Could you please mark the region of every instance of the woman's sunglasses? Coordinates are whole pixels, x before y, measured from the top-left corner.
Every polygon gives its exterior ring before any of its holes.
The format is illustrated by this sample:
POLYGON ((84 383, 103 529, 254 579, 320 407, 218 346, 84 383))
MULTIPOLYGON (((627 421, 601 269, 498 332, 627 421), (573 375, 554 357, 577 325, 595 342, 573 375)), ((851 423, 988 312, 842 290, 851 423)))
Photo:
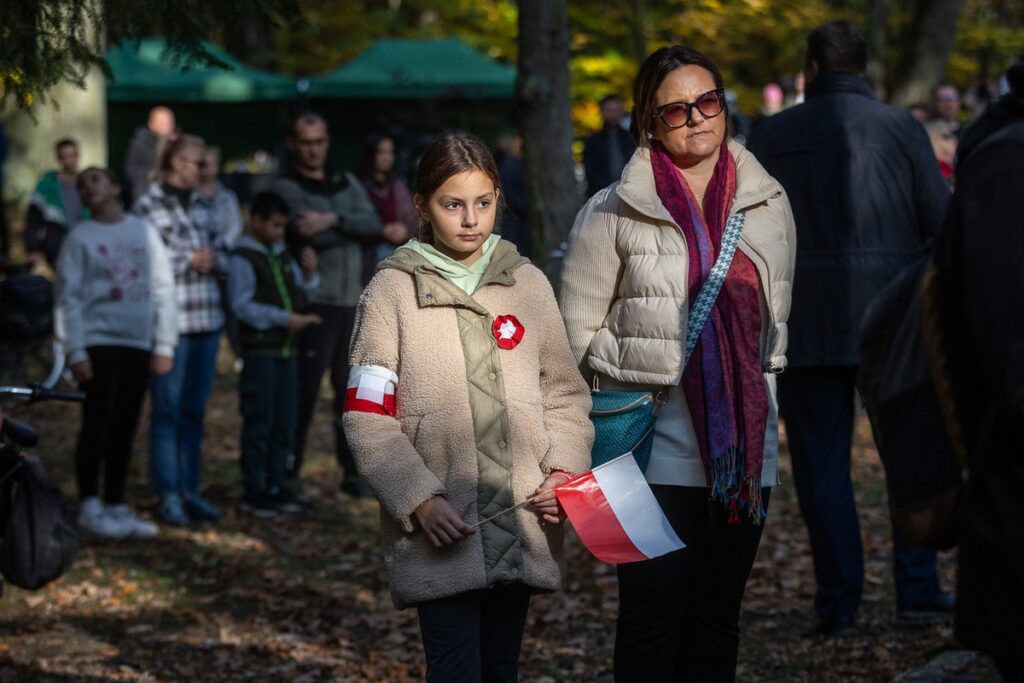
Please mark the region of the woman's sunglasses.
POLYGON ((725 100, 723 87, 703 93, 694 102, 672 102, 655 108, 653 112, 654 116, 662 119, 665 125, 670 128, 677 128, 688 124, 692 116, 693 109, 697 109, 704 118, 714 118, 724 111, 725 100))

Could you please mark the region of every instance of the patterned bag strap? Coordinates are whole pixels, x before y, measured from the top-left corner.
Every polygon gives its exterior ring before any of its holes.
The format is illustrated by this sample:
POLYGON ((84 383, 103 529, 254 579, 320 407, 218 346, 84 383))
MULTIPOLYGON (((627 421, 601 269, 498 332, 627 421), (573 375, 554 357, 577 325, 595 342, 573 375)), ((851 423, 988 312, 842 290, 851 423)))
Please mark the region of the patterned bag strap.
POLYGON ((690 309, 687 330, 684 369, 689 360, 711 311, 725 281, 745 222, 745 212, 739 212, 729 217, 722 237, 719 255, 697 297, 690 309))

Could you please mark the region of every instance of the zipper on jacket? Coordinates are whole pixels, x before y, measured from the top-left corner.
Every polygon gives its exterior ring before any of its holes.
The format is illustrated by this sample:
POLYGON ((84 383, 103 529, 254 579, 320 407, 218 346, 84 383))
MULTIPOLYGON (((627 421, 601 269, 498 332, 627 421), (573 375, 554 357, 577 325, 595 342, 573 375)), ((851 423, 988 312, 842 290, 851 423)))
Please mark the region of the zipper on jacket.
POLYGON ((615 415, 629 412, 638 407, 652 402, 653 400, 651 396, 647 395, 639 398, 624 406, 612 409, 601 410, 591 409, 591 415, 615 415))

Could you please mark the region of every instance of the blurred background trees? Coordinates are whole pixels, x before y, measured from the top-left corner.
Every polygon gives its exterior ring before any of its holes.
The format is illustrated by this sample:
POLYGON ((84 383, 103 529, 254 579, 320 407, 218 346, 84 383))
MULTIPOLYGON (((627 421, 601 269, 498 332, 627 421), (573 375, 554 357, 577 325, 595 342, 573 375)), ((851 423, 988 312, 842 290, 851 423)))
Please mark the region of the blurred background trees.
MULTIPOLYGON (((867 26, 871 57, 869 76, 880 95, 900 105, 927 101, 934 85, 948 80, 962 90, 986 83, 1024 55, 1024 3, 1020 0, 629 0, 219 0, 2 0, 4 24, 0 29, 0 119, 22 139, 23 157, 49 164, 48 144, 33 147, 28 130, 34 126, 16 111, 28 109, 32 120, 63 129, 74 115, 102 129, 102 57, 105 47, 123 38, 159 35, 169 39, 172 54, 182 66, 212 60, 198 41, 209 40, 252 66, 302 76, 327 73, 359 55, 375 39, 386 37, 420 38, 457 36, 490 58, 530 70, 529 82, 560 84, 568 61, 569 95, 540 108, 529 99, 538 89, 521 89, 517 110, 509 115, 525 128, 526 164, 540 174, 568 168, 586 134, 601 127, 597 101, 606 94, 620 94, 631 105, 631 82, 642 57, 659 46, 680 41, 709 53, 718 63, 743 113, 758 113, 762 87, 769 83, 791 84, 802 65, 806 33, 828 19, 848 19, 867 26), (553 31, 553 26, 519 19, 522 11, 551 13, 566 25, 567 51, 520 60, 520 45, 551 46, 552 34, 528 35, 532 31, 553 31), (73 106, 59 114, 45 104, 48 100, 73 106), (571 140, 561 132, 567 116, 571 122, 571 140), (91 84, 85 95, 67 84, 91 84)), ((544 235, 553 224, 565 232, 564 208, 539 215, 544 235)), ((532 192, 537 206, 547 207, 539 185, 532 192)), ((86 161, 103 163, 103 157, 91 152, 86 141, 86 161)))
MULTIPOLYGON (((596 100, 612 91, 629 97, 629 86, 642 55, 659 46, 678 41, 696 46, 715 57, 745 111, 757 110, 762 85, 792 76, 801 68, 804 40, 809 29, 828 19, 844 18, 868 25, 875 48, 872 71, 876 86, 903 102, 919 99, 941 79, 964 87, 980 76, 993 76, 1024 55, 1024 2, 1013 0, 727 0, 557 0, 567 5, 570 30, 571 93, 577 136, 600 125, 596 100)), ((131 36, 160 35, 169 39, 180 62, 210 59, 199 47, 199 39, 211 40, 251 65, 298 75, 326 73, 356 56, 376 38, 457 36, 490 57, 515 65, 518 59, 518 1, 512 0, 181 0, 41 0, 37 2, 3 1, 5 24, 0 30, 0 69, 5 99, 31 106, 59 81, 81 82, 90 67, 101 64, 102 45, 131 36), (87 36, 85 28, 98 19, 104 27, 101 33, 87 36)))

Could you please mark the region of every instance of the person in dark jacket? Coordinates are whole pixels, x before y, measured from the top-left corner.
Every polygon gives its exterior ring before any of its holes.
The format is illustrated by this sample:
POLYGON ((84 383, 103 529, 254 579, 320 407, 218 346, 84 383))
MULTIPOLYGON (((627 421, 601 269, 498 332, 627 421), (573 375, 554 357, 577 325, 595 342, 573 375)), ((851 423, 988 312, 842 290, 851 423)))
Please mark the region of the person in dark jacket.
POLYGON ((583 161, 587 183, 587 196, 590 197, 619 179, 623 169, 635 150, 636 146, 628 131, 621 126, 625 111, 623 99, 616 95, 609 95, 600 100, 599 105, 603 121, 603 129, 587 137, 584 144, 583 161))
POLYGON ((172 110, 165 106, 158 106, 151 109, 146 126, 138 128, 131 139, 124 163, 124 177, 130 194, 126 199, 129 206, 145 194, 154 177, 154 168, 161 141, 173 138, 176 128, 175 117, 172 110))
POLYGON ((500 222, 501 237, 513 243, 521 255, 527 258, 533 258, 531 227, 529 223, 529 206, 527 202, 523 161, 523 137, 517 132, 504 140, 496 160, 504 197, 504 208, 500 222))
POLYGON ((290 206, 289 240, 293 247, 312 246, 318 257, 319 286, 313 295, 309 312, 320 317, 323 323, 305 331, 300 338, 297 354, 299 368, 298 411, 294 451, 288 474, 295 487, 302 467, 308 429, 312 420, 324 372, 329 368, 335 403, 334 422, 338 463, 343 470, 342 491, 357 496, 373 495, 358 474, 340 420, 348 382, 348 346, 355 324, 356 306, 362 291, 362 244, 379 239, 383 232, 380 218, 364 187, 352 173, 334 174, 326 166, 329 141, 327 124, 320 115, 307 111, 294 121, 287 144, 294 160, 293 169, 277 180, 273 188, 290 206))
POLYGON ((958 182, 936 255, 944 346, 948 356, 956 411, 967 453, 968 473, 960 547, 955 634, 965 645, 992 655, 1005 681, 1024 681, 1024 652, 1021 647, 1024 626, 1024 495, 1024 338, 1024 272, 1019 265, 1024 257, 1024 234, 1020 218, 1024 211, 1024 65, 1018 65, 1007 75, 1011 90, 964 132, 959 157, 958 182))
MULTIPOLYGON (((765 120, 751 137, 749 149, 788 193, 796 221, 798 245, 789 331, 789 368, 779 381, 780 409, 786 424, 794 477, 802 514, 808 526, 817 582, 816 609, 824 634, 852 634, 863 585, 863 550, 850 472, 859 325, 870 302, 889 281, 920 254, 923 244, 936 233, 949 197, 924 130, 906 111, 877 102, 862 75, 866 67, 866 45, 860 28, 839 20, 821 25, 809 35, 805 69, 807 83, 806 102, 765 120)), ((911 547, 894 535, 894 564, 899 613, 905 619, 932 617, 952 611, 952 596, 940 592, 933 552, 911 547)))

